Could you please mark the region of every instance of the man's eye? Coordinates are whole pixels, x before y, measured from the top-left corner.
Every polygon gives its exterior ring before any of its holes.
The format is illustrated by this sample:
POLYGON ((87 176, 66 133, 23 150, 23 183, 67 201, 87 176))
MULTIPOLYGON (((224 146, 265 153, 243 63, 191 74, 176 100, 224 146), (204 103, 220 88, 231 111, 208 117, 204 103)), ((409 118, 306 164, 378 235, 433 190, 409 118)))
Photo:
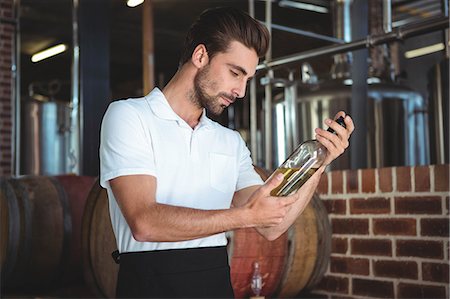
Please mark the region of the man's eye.
POLYGON ((232 70, 229 71, 231 72, 233 76, 238 77, 239 75, 240 74, 232 70))

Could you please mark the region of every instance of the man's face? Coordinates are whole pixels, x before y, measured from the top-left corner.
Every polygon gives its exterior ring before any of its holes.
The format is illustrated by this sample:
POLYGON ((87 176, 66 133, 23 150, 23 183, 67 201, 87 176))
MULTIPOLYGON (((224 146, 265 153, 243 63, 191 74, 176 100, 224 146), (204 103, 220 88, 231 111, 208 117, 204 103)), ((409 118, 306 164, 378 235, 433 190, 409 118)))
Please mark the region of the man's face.
POLYGON ((216 115, 220 114, 238 98, 244 98, 247 82, 251 79, 255 72, 258 61, 257 55, 255 51, 246 47, 237 41, 230 42, 230 46, 226 52, 217 54, 210 60, 208 64, 199 70, 194 79, 194 93, 192 101, 216 115))

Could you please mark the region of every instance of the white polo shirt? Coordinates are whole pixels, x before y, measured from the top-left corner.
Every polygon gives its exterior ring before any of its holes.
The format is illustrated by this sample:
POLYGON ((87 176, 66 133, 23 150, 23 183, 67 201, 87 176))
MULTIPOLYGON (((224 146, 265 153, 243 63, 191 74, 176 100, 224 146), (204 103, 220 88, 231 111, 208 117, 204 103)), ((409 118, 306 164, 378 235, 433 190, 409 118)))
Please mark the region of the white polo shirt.
POLYGON ((141 174, 155 176, 157 180, 156 201, 163 204, 209 210, 230 208, 232 197, 236 191, 254 185, 262 185, 262 180, 254 170, 248 149, 238 132, 226 128, 208 118, 204 111, 198 125, 193 129, 173 111, 160 89, 155 88, 151 93, 144 97, 117 101, 110 104, 103 118, 101 130, 100 159, 100 185, 107 189, 112 226, 115 234, 119 252, 128 252, 216 246, 226 245, 227 241, 224 233, 188 241, 174 242, 139 242, 134 239, 110 188, 109 180, 120 176, 141 174))

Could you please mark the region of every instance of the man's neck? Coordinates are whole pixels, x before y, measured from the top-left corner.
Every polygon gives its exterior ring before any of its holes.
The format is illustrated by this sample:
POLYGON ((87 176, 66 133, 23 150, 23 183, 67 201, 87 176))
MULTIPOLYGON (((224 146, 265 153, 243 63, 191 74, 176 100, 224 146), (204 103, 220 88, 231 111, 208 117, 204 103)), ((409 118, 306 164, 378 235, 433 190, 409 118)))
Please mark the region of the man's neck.
POLYGON ((177 72, 163 89, 162 91, 166 98, 169 104, 176 114, 180 116, 190 127, 194 128, 198 123, 203 112, 202 108, 197 106, 190 99, 193 92, 193 83, 192 78, 195 76, 189 72, 194 72, 194 69, 189 67, 187 64, 177 71, 177 72))

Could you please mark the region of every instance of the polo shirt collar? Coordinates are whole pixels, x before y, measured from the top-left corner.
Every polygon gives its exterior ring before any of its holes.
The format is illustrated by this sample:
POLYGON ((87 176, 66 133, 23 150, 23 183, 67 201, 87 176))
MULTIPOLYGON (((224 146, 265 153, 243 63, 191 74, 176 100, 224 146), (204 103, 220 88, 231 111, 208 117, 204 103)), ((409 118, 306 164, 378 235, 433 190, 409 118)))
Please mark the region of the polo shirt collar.
MULTIPOLYGON (((151 109, 156 116, 162 119, 178 121, 178 124, 182 123, 186 123, 172 108, 168 102, 166 98, 162 92, 159 88, 155 87, 145 98, 149 103, 151 109)), ((209 129, 213 128, 214 124, 212 120, 207 117, 205 108, 203 111, 198 124, 196 127, 197 129, 201 127, 209 128, 209 129)))

